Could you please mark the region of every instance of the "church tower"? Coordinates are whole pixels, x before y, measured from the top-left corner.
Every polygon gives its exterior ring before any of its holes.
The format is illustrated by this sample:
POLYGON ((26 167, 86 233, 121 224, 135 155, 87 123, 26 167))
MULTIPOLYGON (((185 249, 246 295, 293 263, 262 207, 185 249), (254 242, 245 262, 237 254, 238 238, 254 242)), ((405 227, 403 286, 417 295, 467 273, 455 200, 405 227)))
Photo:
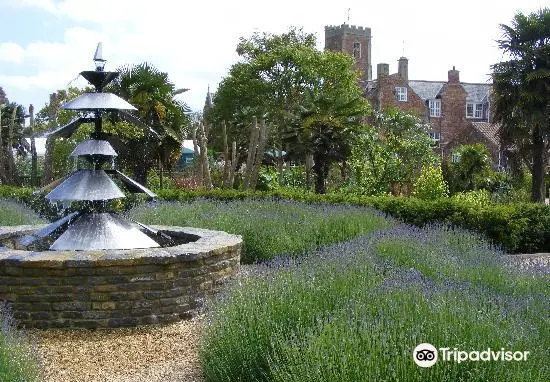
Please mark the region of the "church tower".
POLYGON ((354 57, 356 63, 356 67, 361 73, 362 81, 372 80, 371 42, 371 29, 365 27, 349 25, 345 23, 339 26, 325 26, 325 49, 347 53, 354 57))

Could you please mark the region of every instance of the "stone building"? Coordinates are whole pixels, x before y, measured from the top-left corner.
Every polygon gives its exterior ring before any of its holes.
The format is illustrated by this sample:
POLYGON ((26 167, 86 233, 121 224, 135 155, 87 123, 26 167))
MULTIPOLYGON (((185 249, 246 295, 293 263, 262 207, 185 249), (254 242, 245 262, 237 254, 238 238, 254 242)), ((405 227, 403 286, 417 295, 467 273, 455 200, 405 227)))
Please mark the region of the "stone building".
POLYGON ((354 57, 356 64, 356 68, 360 71, 362 81, 364 82, 372 80, 371 44, 371 29, 364 27, 345 24, 338 26, 325 26, 325 49, 335 51, 348 53, 354 57))

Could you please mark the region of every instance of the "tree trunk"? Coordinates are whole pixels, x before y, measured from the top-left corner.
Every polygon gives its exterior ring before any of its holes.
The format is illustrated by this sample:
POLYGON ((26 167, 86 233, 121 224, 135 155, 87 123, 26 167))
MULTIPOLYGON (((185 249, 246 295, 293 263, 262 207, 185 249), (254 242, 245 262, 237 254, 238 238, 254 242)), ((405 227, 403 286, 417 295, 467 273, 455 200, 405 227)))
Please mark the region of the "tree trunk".
POLYGON ((312 182, 312 174, 313 160, 313 156, 310 154, 306 154, 305 162, 306 180, 306 186, 308 191, 311 190, 312 182))
POLYGON ((194 150, 195 170, 195 177, 197 178, 197 182, 198 186, 202 187, 204 183, 203 175, 204 173, 202 160, 200 154, 199 144, 197 135, 197 131, 199 128, 198 124, 196 127, 192 127, 192 137, 194 150))
POLYGON ((256 187, 259 175, 260 168, 263 160, 266 145, 267 141, 268 130, 266 126, 265 119, 262 119, 260 123, 259 138, 258 146, 256 152, 253 168, 251 174, 250 182, 249 183, 250 189, 254 190, 256 187))
POLYGON ((314 163, 313 170, 316 176, 315 183, 315 192, 319 194, 326 194, 327 190, 326 189, 326 178, 328 173, 329 167, 329 163, 326 159, 322 154, 314 154, 314 163))
POLYGON ((234 182, 237 163, 236 142, 237 141, 233 141, 232 144, 232 151, 231 156, 232 154, 231 162, 231 166, 229 170, 229 180, 228 187, 233 188, 234 186, 234 182))
MULTIPOLYGON (((51 183, 54 179, 53 163, 54 137, 48 137, 46 143, 46 148, 44 160, 44 168, 43 179, 42 184, 47 184, 51 183)), ((57 93, 51 93, 50 96, 49 115, 48 115, 50 127, 51 128, 57 125, 57 119, 59 104, 57 93)))
POLYGON ((36 145, 34 135, 34 107, 32 104, 29 106, 30 122, 30 127, 29 129, 31 145, 31 178, 30 182, 32 187, 38 186, 38 171, 37 158, 36 145))
POLYGON ((537 124, 533 130, 533 156, 532 179, 532 202, 545 202, 545 196, 544 177, 545 173, 544 158, 545 158, 544 151, 545 146, 540 126, 537 124))
POLYGON ((246 170, 243 184, 245 189, 250 189, 250 182, 253 168, 256 154, 257 144, 258 144, 259 130, 257 124, 257 118, 253 116, 253 122, 251 128, 247 158, 246 165, 246 170))
POLYGON ((159 185, 160 189, 163 189, 163 180, 164 176, 163 171, 163 164, 159 153, 158 163, 159 169, 159 185))
POLYGON ((14 155, 13 154, 13 131, 15 123, 16 115, 17 111, 17 107, 14 107, 12 113, 12 114, 8 128, 8 133, 6 145, 7 150, 6 151, 7 173, 8 183, 14 185, 18 184, 18 177, 16 172, 14 155))
POLYGON ((0 105, 0 184, 4 184, 8 182, 7 181, 5 170, 5 162, 4 147, 2 135, 2 106, 4 105, 0 105))
POLYGON ((53 174, 53 159, 54 141, 54 137, 48 137, 46 141, 45 149, 44 166, 44 170, 42 184, 48 184, 52 182, 54 177, 53 174))
POLYGON ((199 141, 200 147, 200 153, 202 165, 203 173, 203 177, 205 185, 208 189, 212 189, 213 187, 211 179, 207 153, 207 137, 204 130, 204 126, 201 122, 200 127, 201 128, 199 141))
POLYGON ((224 151, 223 155, 224 161, 224 165, 222 179, 222 186, 226 188, 229 182, 229 174, 231 165, 231 161, 229 157, 229 152, 227 132, 226 123, 224 120, 222 123, 223 144, 224 146, 224 151))

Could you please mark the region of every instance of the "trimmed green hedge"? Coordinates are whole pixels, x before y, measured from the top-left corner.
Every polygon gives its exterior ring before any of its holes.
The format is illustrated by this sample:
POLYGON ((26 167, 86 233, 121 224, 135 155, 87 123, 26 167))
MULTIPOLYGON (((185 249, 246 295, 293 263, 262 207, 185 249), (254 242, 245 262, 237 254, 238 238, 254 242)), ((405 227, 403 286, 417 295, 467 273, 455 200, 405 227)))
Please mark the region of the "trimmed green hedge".
MULTIPOLYGON (((419 226, 435 223, 443 223, 481 233, 485 235, 495 244, 512 253, 550 252, 550 206, 532 203, 491 204, 485 207, 481 207, 447 198, 431 201, 399 197, 370 197, 339 194, 322 195, 293 190, 261 192, 216 189, 212 190, 178 190, 171 189, 157 191, 158 199, 185 201, 200 198, 210 198, 220 200, 240 200, 252 197, 276 197, 309 203, 314 202, 343 203, 373 207, 407 223, 419 226)), ((48 216, 49 205, 32 196, 31 189, 0 186, 0 198, 12 198, 24 201, 44 216, 48 216)))

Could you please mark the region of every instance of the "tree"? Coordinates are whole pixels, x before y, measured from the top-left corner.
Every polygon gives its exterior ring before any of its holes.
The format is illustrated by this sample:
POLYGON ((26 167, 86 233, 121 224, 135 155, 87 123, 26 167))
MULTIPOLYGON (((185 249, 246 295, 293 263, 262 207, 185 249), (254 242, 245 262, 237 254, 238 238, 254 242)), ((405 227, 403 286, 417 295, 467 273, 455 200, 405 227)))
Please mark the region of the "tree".
POLYGON ((290 153, 304 151, 305 156, 309 155, 313 156, 313 170, 316 176, 315 181, 315 193, 326 193, 326 181, 331 163, 340 161, 345 162, 350 154, 353 144, 364 125, 362 119, 367 113, 369 109, 358 83, 357 73, 353 69, 353 59, 347 55, 330 51, 319 52, 318 51, 304 52, 302 59, 310 66, 302 65, 306 68, 304 78, 308 86, 302 95, 301 113, 298 122, 298 128, 285 135, 288 143, 290 153))
POLYGON ((397 109, 390 109, 380 112, 375 110, 369 119, 369 126, 362 131, 353 149, 350 161, 355 177, 355 183, 366 194, 371 195, 390 192, 399 193, 405 188, 404 192, 408 194, 423 167, 430 167, 437 163, 438 159, 431 146, 433 142, 428 133, 428 126, 415 116, 406 113, 397 109))
MULTIPOLYGON (((106 90, 114 93, 127 100, 138 109, 137 113, 140 119, 156 131, 160 135, 160 140, 142 132, 133 130, 133 133, 123 136, 124 145, 121 145, 119 154, 122 160, 133 170, 136 181, 146 185, 148 171, 157 164, 162 169, 171 167, 177 160, 180 153, 183 140, 187 134, 190 126, 190 119, 186 113, 190 110, 186 104, 175 97, 189 89, 178 89, 169 79, 167 73, 160 71, 148 63, 143 63, 135 66, 126 66, 119 69, 120 75, 106 90)), ((124 130, 129 126, 114 119, 113 130, 124 130)))
POLYGON ((503 38, 497 41, 500 48, 510 56, 510 60, 492 65, 492 75, 494 87, 494 100, 493 105, 494 121, 501 124, 501 137, 503 141, 516 146, 525 155, 530 157, 528 162, 533 178, 531 198, 535 202, 543 202, 545 195, 544 179, 545 169, 548 159, 548 139, 550 132, 550 9, 545 8, 527 16, 520 13, 516 14, 510 26, 502 24, 503 38))
POLYGON ((1 106, 0 127, 0 167, 0 182, 4 183, 15 184, 19 184, 19 178, 15 163, 14 150, 17 154, 24 155, 31 149, 24 139, 25 131, 24 124, 26 111, 24 107, 14 102, 9 103, 1 106))
MULTIPOLYGON (((366 106, 353 65, 353 59, 345 54, 330 52, 320 52, 315 49, 315 36, 292 28, 289 32, 279 35, 255 34, 249 39, 241 39, 237 51, 244 61, 233 65, 228 76, 221 83, 216 94, 211 115, 215 122, 228 121, 228 134, 237 141, 241 153, 246 152, 247 129, 253 117, 264 118, 270 129, 270 146, 282 151, 288 145, 297 160, 305 161, 305 154, 316 153, 317 159, 315 170, 318 176, 317 191, 325 192, 324 185, 328 164, 337 159, 343 160, 349 152, 347 141, 352 136, 351 129, 360 125, 359 117, 366 112, 366 106)), ((282 159, 279 155, 279 169, 282 170, 282 159)))
POLYGON ((459 158, 457 162, 450 164, 451 186, 451 193, 476 190, 483 187, 486 183, 486 178, 490 177, 491 169, 491 154, 485 145, 481 144, 474 144, 472 145, 461 145, 453 151, 453 155, 459 158))

